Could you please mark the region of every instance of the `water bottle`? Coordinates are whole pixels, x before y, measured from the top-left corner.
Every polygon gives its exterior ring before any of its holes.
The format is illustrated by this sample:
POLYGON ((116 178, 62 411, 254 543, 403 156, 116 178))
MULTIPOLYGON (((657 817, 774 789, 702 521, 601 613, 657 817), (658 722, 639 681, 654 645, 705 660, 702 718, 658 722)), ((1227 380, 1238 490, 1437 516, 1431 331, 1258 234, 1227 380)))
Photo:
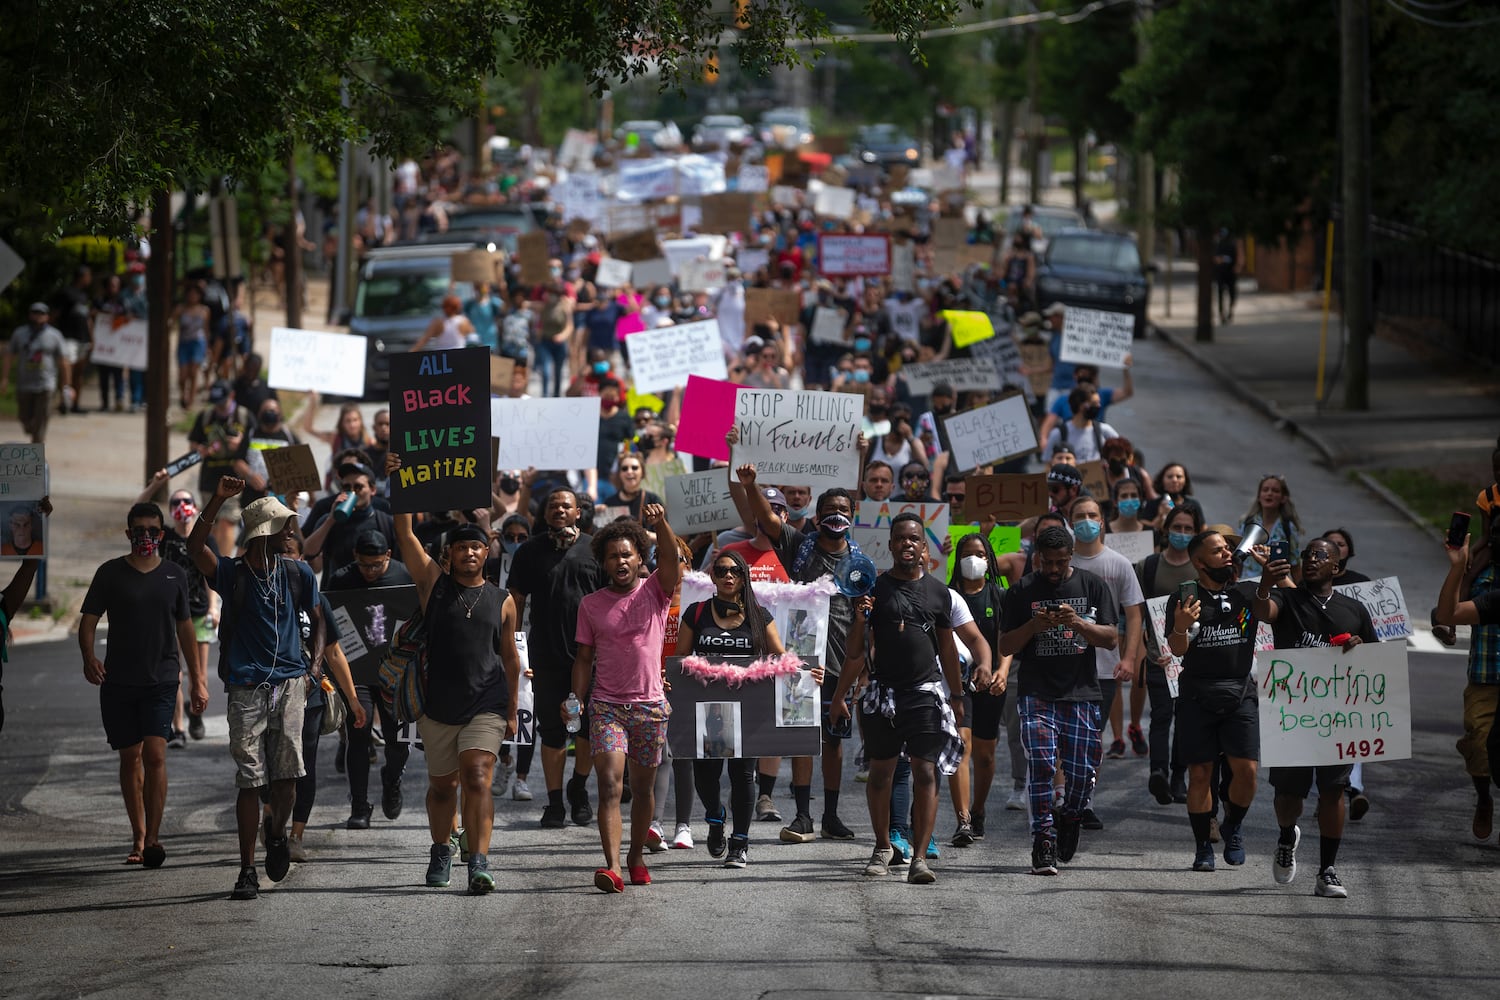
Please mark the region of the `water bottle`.
POLYGON ((357 494, 353 493, 349 493, 343 500, 335 505, 332 512, 335 521, 340 522, 346 521, 353 515, 357 501, 357 494))
MULTIPOLYGON (((1071 639, 1074 651, 1080 653, 1085 652, 1089 647, 1087 640, 1081 632, 1075 629, 1069 629, 1066 636, 1071 639)), ((1078 616, 1083 622, 1094 623, 1097 608, 1090 606, 1086 614, 1078 616)))
POLYGON ((581 703, 575 692, 571 692, 565 702, 565 709, 567 714, 566 729, 569 733, 578 733, 581 727, 581 703))

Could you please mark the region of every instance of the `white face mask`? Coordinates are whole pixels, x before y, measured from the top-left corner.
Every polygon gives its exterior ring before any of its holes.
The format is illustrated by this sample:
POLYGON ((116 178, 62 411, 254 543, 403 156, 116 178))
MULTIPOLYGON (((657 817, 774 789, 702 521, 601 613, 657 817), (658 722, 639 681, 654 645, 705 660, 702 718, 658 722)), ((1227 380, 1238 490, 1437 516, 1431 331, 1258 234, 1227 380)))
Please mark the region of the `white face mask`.
POLYGON ((963 557, 960 561, 960 572, 965 579, 972 580, 980 579, 984 577, 988 567, 984 557, 974 555, 963 557))

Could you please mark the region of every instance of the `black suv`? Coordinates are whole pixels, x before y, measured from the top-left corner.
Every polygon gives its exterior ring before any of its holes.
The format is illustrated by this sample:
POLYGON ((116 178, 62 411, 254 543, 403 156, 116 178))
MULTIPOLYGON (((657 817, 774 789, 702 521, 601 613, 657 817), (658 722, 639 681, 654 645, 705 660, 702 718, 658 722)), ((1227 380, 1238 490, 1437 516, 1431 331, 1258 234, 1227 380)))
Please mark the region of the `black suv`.
POLYGON ((1053 235, 1037 271, 1037 302, 1044 307, 1054 302, 1094 309, 1131 313, 1135 319, 1135 337, 1143 336, 1147 328, 1148 283, 1133 236, 1096 230, 1064 229, 1053 235))

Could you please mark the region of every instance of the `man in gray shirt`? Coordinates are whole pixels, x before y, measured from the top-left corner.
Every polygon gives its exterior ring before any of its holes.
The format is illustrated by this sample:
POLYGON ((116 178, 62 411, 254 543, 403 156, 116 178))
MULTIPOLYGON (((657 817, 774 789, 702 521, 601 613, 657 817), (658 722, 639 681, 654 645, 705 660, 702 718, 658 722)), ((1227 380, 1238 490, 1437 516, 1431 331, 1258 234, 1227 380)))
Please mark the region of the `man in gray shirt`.
POLYGON ((60 332, 48 323, 50 311, 46 303, 36 302, 29 307, 28 323, 14 330, 7 352, 0 356, 0 394, 9 388, 14 355, 20 358, 16 387, 18 416, 32 443, 44 442, 49 415, 49 403, 59 384, 59 373, 63 384, 68 384, 72 368, 67 358, 65 342, 60 332))

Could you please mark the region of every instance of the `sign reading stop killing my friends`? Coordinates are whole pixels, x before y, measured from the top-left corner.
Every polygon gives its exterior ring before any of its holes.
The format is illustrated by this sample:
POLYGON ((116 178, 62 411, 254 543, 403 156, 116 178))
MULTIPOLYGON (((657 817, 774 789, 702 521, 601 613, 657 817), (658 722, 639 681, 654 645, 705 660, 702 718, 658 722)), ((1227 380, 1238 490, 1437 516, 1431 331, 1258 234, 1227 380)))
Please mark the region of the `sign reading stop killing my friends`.
POLYGON ((854 394, 797 390, 740 388, 736 394, 733 424, 740 438, 734 447, 732 465, 754 462, 762 482, 808 484, 816 492, 834 486, 850 488, 857 486, 860 464, 859 440, 863 417, 863 397, 854 394))
POLYGON ((1362 761, 1407 759, 1411 757, 1411 712, 1406 643, 1400 642, 1363 643, 1347 651, 1335 647, 1269 650, 1257 653, 1257 674, 1260 691, 1259 720, 1262 766, 1308 766, 1350 764, 1362 761))
POLYGON ((397 354, 391 358, 391 450, 401 455, 402 467, 390 477, 390 500, 393 513, 405 513, 486 507, 491 504, 489 352, 485 347, 397 354))

